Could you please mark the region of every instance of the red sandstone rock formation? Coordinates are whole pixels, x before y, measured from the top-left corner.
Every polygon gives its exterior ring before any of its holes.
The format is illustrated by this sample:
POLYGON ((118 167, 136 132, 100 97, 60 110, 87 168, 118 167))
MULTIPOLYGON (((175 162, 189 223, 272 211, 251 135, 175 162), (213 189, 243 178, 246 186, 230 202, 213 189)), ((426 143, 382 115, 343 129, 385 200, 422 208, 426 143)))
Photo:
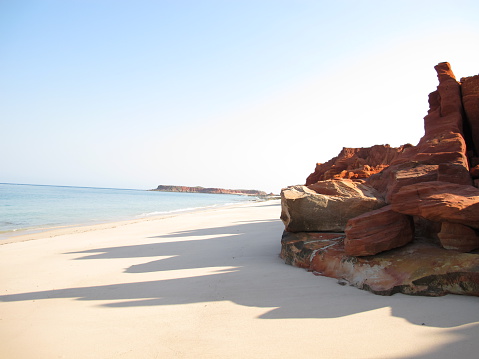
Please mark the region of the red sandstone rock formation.
POLYGON ((419 216, 426 219, 437 222, 446 222, 463 224, 474 228, 479 229, 479 189, 472 186, 467 186, 438 181, 418 183, 401 188, 392 198, 392 209, 397 212, 413 216, 419 216))
POLYGON ((405 145, 398 148, 394 148, 387 145, 377 145, 367 148, 343 148, 339 155, 325 163, 318 163, 314 172, 309 175, 306 181, 306 185, 311 185, 318 181, 322 181, 332 179, 364 179, 369 177, 373 174, 377 173, 388 167, 395 158, 407 148, 412 145, 405 145))
POLYGON ((331 196, 352 197, 368 197, 376 199, 376 198, 380 197, 376 190, 359 182, 348 179, 343 179, 341 180, 329 180, 319 181, 306 187, 312 190, 319 194, 331 196))
POLYGON ((390 205, 376 210, 365 213, 349 220, 346 225, 344 242, 345 254, 352 256, 367 256, 372 255, 395 248, 403 246, 414 239, 414 227, 412 218, 408 216, 393 211, 390 205))
POLYGON ((307 269, 317 275, 336 278, 340 284, 348 284, 381 295, 391 295, 397 293, 431 296, 439 296, 447 294, 458 294, 479 296, 479 255, 459 252, 443 249, 431 243, 417 240, 403 247, 380 253, 374 256, 360 257, 349 256, 345 252, 343 241, 345 234, 337 233, 291 233, 285 232, 281 241, 282 245, 281 257, 289 264, 307 269))
POLYGON ((463 112, 460 87, 454 76, 448 63, 441 63, 435 67, 438 75, 439 83, 437 90, 429 95, 430 110, 424 119, 425 133, 417 145, 409 148, 405 151, 385 170, 369 178, 367 182, 385 196, 387 202, 390 203, 392 195, 402 187, 415 183, 436 180, 468 185, 472 185, 467 157, 467 149, 463 134, 463 112))
POLYGON ((441 244, 443 248, 456 250, 460 252, 469 252, 475 249, 479 248, 479 235, 477 231, 470 227, 461 224, 455 223, 443 222, 440 231, 438 235, 441 244))
MULTIPOLYGON (((344 148, 338 156, 323 164, 317 164, 315 171, 307 179, 307 190, 313 190, 325 200, 351 195, 349 190, 339 190, 346 179, 361 180, 366 189, 372 187, 391 205, 380 209, 372 209, 348 220, 344 233, 284 233, 281 256, 288 263, 302 267, 322 275, 338 278, 358 287, 380 294, 402 293, 428 295, 442 295, 448 293, 479 295, 479 253, 462 254, 479 248, 479 190, 471 185, 479 186, 479 75, 461 79, 462 83, 457 82, 448 63, 440 63, 436 67, 439 83, 437 90, 429 95, 429 110, 424 119, 425 133, 416 146, 407 145, 396 149, 385 146, 357 149, 344 148)), ((322 211, 305 206, 291 205, 296 199, 283 197, 283 207, 294 208, 295 216, 305 222, 313 220, 321 223, 321 217, 342 216, 345 206, 324 206, 322 211)), ((292 228, 285 222, 287 231, 298 232, 302 227, 292 228)), ((342 232, 341 227, 335 227, 335 231, 342 232)))

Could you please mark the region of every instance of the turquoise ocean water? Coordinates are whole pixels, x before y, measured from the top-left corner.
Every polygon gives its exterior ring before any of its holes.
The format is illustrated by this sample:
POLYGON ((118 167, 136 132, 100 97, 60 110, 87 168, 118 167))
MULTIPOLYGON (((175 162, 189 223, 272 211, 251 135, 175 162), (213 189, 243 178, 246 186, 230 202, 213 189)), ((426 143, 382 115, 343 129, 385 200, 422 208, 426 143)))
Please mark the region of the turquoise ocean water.
POLYGON ((0 239, 33 231, 56 227, 76 225, 85 225, 113 221, 139 218, 237 203, 257 199, 253 197, 234 195, 160 192, 141 190, 54 186, 14 184, 0 183, 0 239))

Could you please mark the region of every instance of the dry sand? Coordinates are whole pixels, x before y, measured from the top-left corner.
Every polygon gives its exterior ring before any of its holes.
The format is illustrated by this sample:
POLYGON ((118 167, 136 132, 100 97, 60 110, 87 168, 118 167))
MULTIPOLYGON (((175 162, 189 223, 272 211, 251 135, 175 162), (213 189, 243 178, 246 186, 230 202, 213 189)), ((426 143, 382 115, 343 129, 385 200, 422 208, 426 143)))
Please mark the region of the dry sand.
POLYGON ((279 257, 282 224, 279 220, 279 202, 272 201, 183 214, 175 216, 34 234, 0 246, 0 358, 10 359, 19 358, 271 358, 477 358, 479 351, 479 298, 448 295, 440 298, 415 297, 397 294, 391 297, 381 297, 347 286, 341 286, 333 279, 315 276, 301 269, 285 265, 279 257))

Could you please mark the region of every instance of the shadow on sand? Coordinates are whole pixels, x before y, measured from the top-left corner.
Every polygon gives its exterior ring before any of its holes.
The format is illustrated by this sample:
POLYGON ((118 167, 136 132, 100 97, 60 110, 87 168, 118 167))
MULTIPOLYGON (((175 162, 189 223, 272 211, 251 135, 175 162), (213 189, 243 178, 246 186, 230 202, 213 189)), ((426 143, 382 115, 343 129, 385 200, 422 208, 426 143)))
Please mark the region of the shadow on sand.
MULTIPOLYGON (((198 268, 219 268, 214 274, 184 278, 51 290, 0 296, 0 301, 23 301, 56 298, 74 298, 78 300, 111 300, 106 307, 156 306, 219 301, 227 300, 244 306, 271 308, 260 319, 309 318, 337 318, 386 307, 390 308, 392 316, 403 318, 413 324, 442 328, 450 328, 450 333, 458 339, 447 347, 438 347, 442 356, 450 352, 452 357, 457 357, 463 344, 476 340, 479 327, 479 298, 450 295, 436 298, 407 296, 399 294, 389 297, 382 297, 351 287, 338 285, 335 279, 314 276, 301 269, 285 265, 279 257, 282 223, 278 220, 238 223, 228 227, 209 228, 171 233, 154 237, 156 243, 94 249, 76 253, 80 256, 75 260, 106 260, 114 258, 145 258, 144 263, 131 266, 125 270, 125 274, 134 275, 138 273, 167 271, 198 268), (152 259, 159 256, 172 256, 164 259, 152 259)), ((434 352, 413 358, 435 358, 434 352)))

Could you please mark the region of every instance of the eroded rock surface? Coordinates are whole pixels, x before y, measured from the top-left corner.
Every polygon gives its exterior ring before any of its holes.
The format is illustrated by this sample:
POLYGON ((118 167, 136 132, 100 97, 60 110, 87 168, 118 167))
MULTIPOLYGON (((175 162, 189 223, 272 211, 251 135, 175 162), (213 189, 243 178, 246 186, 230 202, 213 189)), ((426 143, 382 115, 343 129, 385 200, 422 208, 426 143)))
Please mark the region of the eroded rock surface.
POLYGON ((416 146, 409 145, 393 148, 387 145, 360 149, 344 148, 338 156, 323 164, 317 164, 315 170, 307 179, 306 186, 294 186, 283 190, 283 209, 282 216, 286 230, 283 237, 281 255, 287 263, 305 268, 319 275, 337 278, 341 281, 378 294, 402 293, 424 295, 462 294, 479 296, 479 188, 479 128, 479 75, 461 79, 462 84, 457 81, 448 63, 440 63, 435 68, 439 82, 437 89, 429 95, 429 110, 424 119, 425 133, 416 146), (364 206, 374 198, 378 202, 368 210, 364 206))
POLYGON ((398 155, 412 145, 406 145, 396 148, 385 145, 377 145, 367 148, 343 148, 339 155, 325 163, 318 163, 314 172, 309 175, 306 181, 306 185, 310 185, 320 181, 335 179, 362 179, 367 178, 373 174, 377 173, 388 167, 398 155))
POLYGON ((315 233, 291 233, 285 232, 282 239, 282 257, 286 263, 307 269, 317 275, 336 278, 343 284, 347 284, 382 295, 391 295, 397 293, 432 296, 439 296, 447 294, 454 294, 479 295, 479 255, 446 250, 428 242, 418 240, 400 248, 394 249, 374 256, 358 257, 347 255, 344 248, 344 234, 338 233, 329 234, 315 233))
POLYGON ((374 196, 377 192, 373 189, 360 183, 356 183, 351 181, 323 181, 326 183, 320 183, 315 186, 316 191, 305 186, 292 186, 285 189, 281 192, 282 206, 281 218, 287 231, 294 232, 325 232, 344 231, 347 221, 352 218, 371 210, 379 208, 385 205, 384 201, 379 197, 374 196), (322 187, 324 194, 318 193, 322 187))
POLYGON ((344 242, 345 254, 352 256, 365 256, 374 255, 378 253, 402 246, 410 242, 414 239, 414 225, 412 217, 393 211, 390 205, 373 211, 367 212, 348 221, 345 231, 346 236, 344 242))
POLYGON ((456 250, 462 252, 469 252, 479 248, 479 236, 478 231, 472 228, 461 224, 455 223, 443 222, 441 226, 441 230, 438 234, 438 237, 443 248, 456 250))
POLYGON ((407 151, 402 152, 391 165, 383 171, 368 178, 367 183, 382 193, 389 204, 392 196, 404 186, 420 182, 427 182, 435 180, 467 185, 472 185, 467 156, 466 142, 463 135, 463 110, 461 96, 460 85, 456 80, 448 63, 440 63, 435 68, 438 74, 439 84, 437 90, 429 94, 429 110, 424 119, 425 134, 416 146, 409 147, 407 151))
POLYGON ((434 181, 414 184, 404 187, 393 196, 392 205, 392 209, 397 212, 413 216, 419 216, 426 219, 437 222, 449 222, 462 224, 474 228, 479 229, 479 189, 472 186, 459 185, 446 182, 434 181))

